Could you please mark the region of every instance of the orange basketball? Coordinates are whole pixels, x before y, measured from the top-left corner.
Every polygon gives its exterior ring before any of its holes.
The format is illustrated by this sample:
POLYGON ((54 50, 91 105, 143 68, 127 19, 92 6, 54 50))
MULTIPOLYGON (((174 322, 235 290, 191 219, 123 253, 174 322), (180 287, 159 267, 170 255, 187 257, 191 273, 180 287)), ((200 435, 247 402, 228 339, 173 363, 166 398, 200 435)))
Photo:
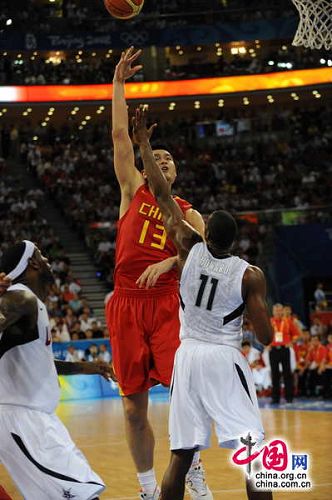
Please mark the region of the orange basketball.
POLYGON ((104 0, 104 4, 109 13, 114 17, 118 19, 129 19, 138 15, 143 7, 144 0, 104 0))

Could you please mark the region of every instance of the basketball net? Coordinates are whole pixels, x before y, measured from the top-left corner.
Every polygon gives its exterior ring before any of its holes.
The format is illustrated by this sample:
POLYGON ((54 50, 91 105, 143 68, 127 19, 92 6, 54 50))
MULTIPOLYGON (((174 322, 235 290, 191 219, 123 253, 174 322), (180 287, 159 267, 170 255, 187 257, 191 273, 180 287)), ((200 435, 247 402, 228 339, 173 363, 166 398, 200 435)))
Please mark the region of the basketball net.
POLYGON ((332 49, 332 0, 292 0, 298 11, 300 16, 300 20, 296 34, 292 43, 295 46, 302 46, 313 49, 320 49, 324 46, 326 50, 332 49))

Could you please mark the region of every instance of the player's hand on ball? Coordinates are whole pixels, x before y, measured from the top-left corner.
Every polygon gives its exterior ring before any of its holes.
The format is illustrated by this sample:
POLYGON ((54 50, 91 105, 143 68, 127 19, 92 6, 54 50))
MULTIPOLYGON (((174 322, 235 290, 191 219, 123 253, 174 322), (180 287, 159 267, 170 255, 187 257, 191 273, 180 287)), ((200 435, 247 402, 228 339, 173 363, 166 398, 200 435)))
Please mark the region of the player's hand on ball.
POLYGON ((142 53, 142 50, 135 51, 134 47, 131 47, 122 53, 120 60, 116 66, 113 81, 122 83, 126 80, 130 78, 134 75, 144 66, 140 65, 132 66, 132 65, 142 53))
POLYGON ((148 128, 146 121, 147 111, 146 106, 140 105, 137 109, 136 107, 135 115, 132 119, 133 142, 138 145, 145 143, 150 140, 154 130, 157 126, 156 122, 148 128))
POLYGON ((1 272, 3 273, 0 273, 0 297, 6 291, 11 284, 11 280, 7 277, 5 273, 1 272))
POLYGON ((174 265, 173 259, 164 259, 166 260, 148 266, 138 279, 136 283, 139 288, 145 288, 147 289, 155 286, 160 276, 165 273, 171 270, 174 265))

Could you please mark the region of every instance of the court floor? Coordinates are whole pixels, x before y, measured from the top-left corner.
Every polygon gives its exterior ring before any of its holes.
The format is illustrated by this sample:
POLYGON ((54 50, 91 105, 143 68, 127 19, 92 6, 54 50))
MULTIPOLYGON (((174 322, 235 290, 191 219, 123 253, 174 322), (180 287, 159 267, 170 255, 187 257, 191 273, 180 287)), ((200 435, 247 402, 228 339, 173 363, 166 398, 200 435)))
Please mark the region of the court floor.
MULTIPOLYGON (((106 399, 63 403, 59 406, 58 414, 69 430, 74 440, 85 454, 95 471, 101 475, 108 487, 101 499, 106 500, 126 500, 138 498, 138 490, 135 471, 125 443, 121 401, 117 399, 106 399)), ((331 447, 332 413, 325 411, 311 411, 263 408, 262 414, 268 441, 276 437, 285 438, 293 452, 310 453, 311 467, 310 475, 315 487, 310 491, 290 491, 282 493, 274 493, 274 499, 307 500, 332 500, 332 458, 331 447)), ((218 449, 214 439, 210 450, 203 451, 202 456, 207 474, 208 482, 216 500, 223 499, 246 500, 242 471, 231 466, 229 462, 230 452, 218 449)), ((168 407, 167 402, 151 402, 150 415, 156 438, 156 470, 159 481, 169 461, 167 430, 167 419, 168 407)), ((22 499, 2 465, 0 463, 0 485, 4 486, 14 500, 22 499)))

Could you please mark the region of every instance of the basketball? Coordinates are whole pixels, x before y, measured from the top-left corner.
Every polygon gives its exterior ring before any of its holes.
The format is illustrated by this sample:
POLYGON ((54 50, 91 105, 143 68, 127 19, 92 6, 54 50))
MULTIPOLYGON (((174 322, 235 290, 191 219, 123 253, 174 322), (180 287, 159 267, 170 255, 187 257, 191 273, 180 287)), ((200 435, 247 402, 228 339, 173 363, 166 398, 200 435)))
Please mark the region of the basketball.
POLYGON ((144 4, 144 0, 104 0, 104 4, 109 13, 114 17, 118 19, 129 19, 137 16, 140 12, 144 4))

